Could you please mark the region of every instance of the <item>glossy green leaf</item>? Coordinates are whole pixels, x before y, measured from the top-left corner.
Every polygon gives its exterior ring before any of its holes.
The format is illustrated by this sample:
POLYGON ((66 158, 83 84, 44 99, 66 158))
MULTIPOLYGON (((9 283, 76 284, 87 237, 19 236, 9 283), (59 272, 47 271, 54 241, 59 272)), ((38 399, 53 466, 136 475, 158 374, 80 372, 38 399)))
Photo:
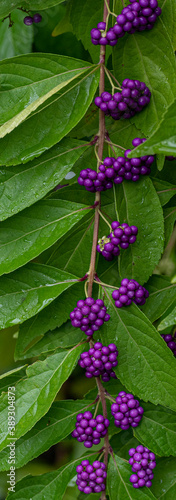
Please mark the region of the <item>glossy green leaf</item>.
POLYGON ((164 239, 164 228, 163 213, 155 190, 150 179, 140 179, 137 183, 124 182, 116 188, 116 203, 120 222, 126 222, 130 225, 136 225, 138 228, 138 233, 136 242, 127 249, 120 252, 119 265, 120 273, 123 278, 133 278, 142 284, 148 279, 160 258, 163 247, 164 239))
POLYGON ((176 218, 176 207, 167 207, 169 208, 165 208, 163 212, 164 214, 164 219, 165 237, 165 245, 166 247, 168 243, 172 234, 173 229, 176 218))
POLYGON ((154 472, 154 478, 152 484, 151 490, 158 500, 175 500, 176 494, 176 458, 171 457, 169 458, 163 458, 157 461, 157 466, 154 472))
POLYGON ((131 468, 129 464, 124 460, 117 455, 114 455, 114 460, 111 455, 109 463, 108 470, 108 477, 107 482, 108 492, 110 500, 144 500, 157 498, 151 493, 150 489, 145 487, 141 489, 135 489, 132 485, 129 480, 131 473, 131 468))
POLYGON ((69 6, 69 10, 68 14, 71 25, 72 23, 72 28, 78 39, 81 40, 85 48, 88 49, 94 62, 98 62, 99 60, 100 47, 92 45, 91 39, 90 32, 92 28, 96 27, 100 19, 103 19, 103 4, 102 0, 84 0, 83 4, 78 0, 71 0, 71 5, 69 6))
POLYGON ((88 69, 88 64, 71 58, 55 56, 35 54, 28 55, 10 59, 0 62, 0 70, 3 75, 1 85, 2 90, 7 91, 2 93, 0 97, 1 120, 0 135, 1 138, 8 134, 30 115, 31 113, 35 111, 49 99, 56 96, 61 89, 74 80, 88 69), (11 104, 13 101, 13 107, 11 104))
MULTIPOLYGON (((67 233, 67 236, 62 238, 51 250, 49 255, 45 262, 49 265, 56 267, 61 268, 68 272, 73 272, 83 277, 87 270, 88 272, 90 259, 92 242, 93 238, 93 230, 94 214, 92 210, 86 217, 77 224, 73 230, 67 233)), ((84 211, 85 214, 88 211, 84 211)))
POLYGON ((161 171, 163 168, 165 161, 165 155, 159 154, 157 155, 156 156, 156 162, 158 170, 161 171))
POLYGON ((85 113, 91 102, 95 93, 99 78, 99 72, 97 67, 92 67, 84 72, 83 75, 79 77, 62 90, 56 95, 47 100, 46 104, 39 107, 37 111, 32 116, 28 118, 9 134, 0 140, 1 165, 5 165, 9 166, 27 162, 40 155, 45 151, 60 141, 79 121, 85 113))
POLYGON ((162 9, 162 15, 160 18, 161 23, 163 23, 167 31, 167 32, 171 39, 173 46, 173 47, 176 51, 176 35, 175 31, 176 15, 176 7, 175 0, 162 0, 158 3, 162 9))
POLYGON ((176 284, 172 284, 167 277, 157 275, 153 275, 147 284, 147 288, 149 292, 149 297, 146 302, 142 309, 145 315, 149 318, 152 323, 158 319, 167 309, 174 301, 176 296, 176 284))
POLYGON ((119 309, 115 307, 115 304, 108 289, 106 296, 105 302, 108 306, 108 312, 111 318, 109 322, 104 324, 101 328, 101 339, 105 338, 108 343, 114 342, 118 347, 119 352, 118 361, 118 366, 115 370, 118 378, 127 388, 132 393, 145 401, 149 401, 155 404, 160 404, 176 411, 176 396, 174 387, 175 383, 175 369, 176 363, 171 352, 167 347, 166 344, 155 329, 150 322, 135 304, 119 309))
POLYGON ((27 365, 24 365, 24 366, 13 369, 12 370, 5 373, 0 376, 0 393, 3 392, 7 392, 9 388, 13 386, 14 387, 19 380, 26 376, 26 369, 27 365))
POLYGON ((3 0, 3 3, 1 2, 0 18, 2 19, 6 16, 16 8, 21 7, 25 8, 29 10, 34 10, 38 9, 43 10, 63 2, 63 0, 45 0, 45 2, 42 1, 44 0, 12 0, 3 0))
MULTIPOLYGON (((148 135, 155 131, 161 120, 164 112, 170 104, 174 102, 175 86, 175 62, 174 53, 170 39, 165 28, 159 18, 150 32, 146 31, 122 38, 118 42, 114 50, 114 61, 113 63, 115 75, 120 83, 125 78, 137 79, 146 83, 152 93, 150 104, 140 113, 133 117, 131 121, 146 135, 148 135)), ((144 148, 148 155, 151 151, 147 149, 147 141, 144 148)), ((162 153, 162 150, 158 150, 157 153, 162 153)))
POLYGON ((139 426, 133 430, 135 436, 143 445, 147 447, 151 450, 157 455, 161 456, 165 456, 176 455, 176 414, 161 407, 157 407, 148 403, 142 405, 144 409, 144 413, 141 421, 139 426))
POLYGON ((134 447, 136 448, 139 443, 139 441, 134 437, 133 433, 132 428, 127 429, 129 430, 124 431, 122 430, 119 434, 115 435, 110 439, 110 443, 112 447, 115 454, 118 454, 118 456, 128 461, 129 459, 129 453, 128 453, 130 448, 134 447))
POLYGON ((171 312, 171 313, 166 316, 160 323, 158 326, 158 330, 161 331, 166 329, 167 328, 176 324, 176 305, 171 312))
MULTIPOLYGON (((18 438, 22 436, 34 426, 49 409, 58 391, 73 370, 79 356, 82 350, 82 346, 79 346, 69 351, 65 351, 54 354, 48 357, 43 361, 38 361, 32 365, 29 366, 26 371, 27 378, 21 381, 17 384, 15 393, 16 395, 15 403, 16 407, 16 418, 15 437, 18 438)), ((6 393, 0 397, 0 427, 1 431, 0 436, 0 449, 2 450, 8 443, 9 435, 7 422, 8 416, 8 399, 6 393)))
POLYGON ((176 186, 172 184, 162 180, 161 179, 153 178, 152 181, 160 200, 161 205, 164 206, 176 193, 176 186))
POLYGON ((54 243, 60 238, 82 218, 89 210, 85 209, 85 205, 72 203, 61 200, 48 199, 40 201, 11 218, 0 223, 1 242, 0 247, 0 274, 8 273, 20 267, 28 262, 54 243))
MULTIPOLYGON (((135 150, 136 157, 147 154, 153 154, 160 153, 162 154, 176 156, 176 139, 175 124, 176 104, 175 100, 169 107, 166 111, 161 122, 159 123, 157 128, 152 135, 147 141, 137 148, 135 150)), ((128 157, 133 157, 134 153, 130 153, 128 157)))
MULTIPOLYGON (((80 462, 80 457, 72 462, 55 471, 47 473, 42 475, 34 476, 28 476, 24 478, 16 484, 16 488, 14 493, 8 495, 8 500, 22 500, 22 498, 26 500, 31 500, 31 494, 33 500, 44 500, 44 498, 52 498, 52 500, 58 500, 58 491, 59 493, 59 500, 62 500, 65 491, 67 486, 70 479, 76 476, 76 467, 80 462)), ((88 459, 93 462, 96 458, 95 454, 88 453, 90 454, 81 457, 81 460, 88 459)))
MULTIPOLYGON (((85 341, 85 333, 81 332, 79 328, 72 327, 70 320, 60 327, 52 331, 48 331, 44 336, 38 337, 35 339, 36 343, 25 350, 25 352, 22 352, 21 339, 22 336, 20 334, 18 345, 16 346, 15 357, 17 359, 23 359, 30 358, 36 356, 40 356, 40 354, 48 354, 58 348, 69 348, 77 344, 82 341, 85 341), (20 354, 19 356, 18 346, 20 350, 20 354)), ((31 331, 32 335, 30 336, 34 338, 34 330, 31 331)), ((26 338, 23 340, 26 342, 26 338)), ((71 309, 73 310, 74 305, 71 309)), ((28 339, 29 342, 29 336, 28 339)))
POLYGON ((5 328, 20 323, 33 316, 49 304, 65 290, 71 286, 76 280, 74 276, 49 266, 37 264, 29 264, 7 276, 0 277, 0 328, 5 328))
MULTIPOLYGON (((34 427, 23 436, 16 441, 16 468, 22 467, 24 465, 46 451, 53 445, 58 443, 71 433, 75 427, 76 417, 78 413, 86 411, 88 405, 92 403, 92 406, 88 408, 90 411, 94 411, 93 403, 86 400, 87 401, 58 401, 54 402, 48 412, 36 423, 34 427)), ((0 471, 9 470, 9 465, 8 461, 9 457, 9 448, 6 448, 0 452, 0 471)))
MULTIPOLYGON (((32 48, 33 36, 33 26, 29 30, 23 21, 24 17, 24 13, 18 10, 13 13, 13 22, 14 22, 13 26, 9 29, 9 19, 6 19, 4 22, 0 21, 0 60, 11 57, 17 55, 31 52, 32 48)), ((0 16, 1 18, 1 11, 0 16)))
MULTIPOLYGON (((77 336, 81 341, 80 330, 74 329, 74 334, 70 335, 71 330, 68 326, 68 335, 67 332, 67 326, 62 324, 69 319, 69 314, 74 308, 76 303, 80 298, 81 296, 84 297, 84 283, 73 283, 73 288, 68 289, 65 291, 45 308, 34 316, 26 321, 19 327, 19 331, 15 349, 15 360, 28 358, 28 349, 36 349, 35 356, 37 352, 37 343, 39 343, 39 351, 40 349, 40 340, 42 346, 45 345, 45 337, 42 343, 42 338, 47 331, 48 333, 46 341, 50 339, 51 332, 62 325, 64 338, 65 338, 65 333, 67 339, 65 343, 61 339, 62 335, 59 329, 58 336, 56 330, 56 339, 55 336, 50 340, 52 345, 52 340, 57 343, 57 347, 69 347, 74 345, 78 342, 72 342, 72 338, 77 339, 77 336)), ((70 321, 69 324, 71 326, 70 321)))
POLYGON ((5 167, 1 167, 0 172, 0 192, 1 196, 0 201, 0 220, 3 220, 31 205, 44 196, 60 182, 68 173, 72 168, 74 164, 87 147, 88 146, 83 147, 83 142, 72 139, 63 139, 60 143, 52 148, 36 159, 25 165, 21 165, 7 168, 5 167), (25 189, 27 185, 29 189, 25 189))

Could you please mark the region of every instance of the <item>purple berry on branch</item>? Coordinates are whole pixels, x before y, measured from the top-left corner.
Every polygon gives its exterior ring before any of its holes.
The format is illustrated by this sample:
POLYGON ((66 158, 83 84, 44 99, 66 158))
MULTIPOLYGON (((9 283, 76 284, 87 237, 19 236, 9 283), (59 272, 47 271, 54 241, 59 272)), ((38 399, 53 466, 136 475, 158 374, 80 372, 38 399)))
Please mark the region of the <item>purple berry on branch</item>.
POLYGON ((104 322, 109 321, 110 316, 107 312, 106 306, 104 304, 103 300, 99 299, 96 300, 90 297, 89 297, 84 300, 79 300, 74 310, 70 313, 70 317, 72 325, 73 326, 82 330, 87 336, 91 337, 95 331, 98 331, 101 326, 102 326, 104 322))
POLYGON ((116 256, 120 255, 120 249, 126 249, 131 244, 135 243, 136 239, 136 236, 138 232, 138 228, 135 226, 130 226, 126 223, 120 224, 120 221, 113 221, 111 225, 111 233, 107 237, 105 236, 98 240, 97 251, 103 255, 106 260, 111 261, 116 256))
POLYGON ((34 20, 33 22, 33 17, 29 16, 26 16, 23 21, 25 25, 29 26, 33 24, 34 20))
POLYGON ((140 306, 144 305, 149 295, 149 292, 142 286, 136 281, 132 279, 130 281, 126 278, 121 281, 121 285, 119 289, 113 291, 112 293, 112 297, 115 301, 115 305, 118 309, 124 306, 128 306, 133 302, 136 304, 140 306))
POLYGON ((79 491, 86 493, 84 494, 96 493, 100 493, 100 492, 105 490, 105 481, 107 476, 105 464, 99 461, 98 460, 94 461, 92 465, 90 464, 89 460, 83 460, 80 465, 76 466, 77 478, 76 483, 78 487, 79 491))
POLYGON ((125 430, 129 429, 130 426, 134 428, 138 426, 140 421, 142 418, 144 410, 143 409, 139 404, 139 400, 134 399, 134 395, 126 393, 125 391, 121 391, 116 398, 116 403, 113 403, 111 407, 111 412, 115 419, 115 423, 114 421, 115 426, 125 430))
POLYGON ((75 430, 71 433, 72 437, 76 438, 78 442, 83 442, 86 448, 90 448, 94 445, 98 445, 103 437, 107 434, 107 430, 110 423, 108 419, 103 417, 103 415, 97 415, 94 419, 91 411, 87 411, 77 415, 77 420, 75 430))
POLYGON ((107 346, 103 346, 101 342, 96 342, 93 347, 90 348, 89 351, 81 353, 80 358, 78 362, 79 366, 80 366, 86 370, 85 375, 88 378, 97 377, 101 376, 103 381, 105 382, 109 381, 111 377, 113 378, 117 378, 113 369, 117 366, 118 362, 117 360, 118 352, 116 345, 112 343, 107 346))
POLYGON ((173 335, 169 334, 161 334, 161 336, 164 340, 169 348, 173 353, 176 358, 176 339, 171 336, 173 335))
POLYGON ((103 92, 100 96, 96 97, 94 103, 95 101, 96 106, 100 108, 107 116, 110 115, 113 119, 118 120, 122 118, 126 119, 130 118, 143 109, 150 102, 151 94, 149 89, 144 82, 136 80, 125 79, 122 83, 120 92, 117 92, 113 95, 107 92, 103 92))
POLYGON ((33 22, 36 23, 40 23, 42 20, 42 16, 38 13, 37 13, 33 15, 33 22))
POLYGON ((133 487, 137 488, 145 486, 150 488, 152 485, 152 480, 154 476, 153 473, 153 469, 156 467, 155 454, 147 448, 142 445, 139 445, 135 448, 131 448, 129 451, 130 458, 129 463, 132 467, 132 472, 135 473, 130 476, 130 481, 133 485, 133 487))

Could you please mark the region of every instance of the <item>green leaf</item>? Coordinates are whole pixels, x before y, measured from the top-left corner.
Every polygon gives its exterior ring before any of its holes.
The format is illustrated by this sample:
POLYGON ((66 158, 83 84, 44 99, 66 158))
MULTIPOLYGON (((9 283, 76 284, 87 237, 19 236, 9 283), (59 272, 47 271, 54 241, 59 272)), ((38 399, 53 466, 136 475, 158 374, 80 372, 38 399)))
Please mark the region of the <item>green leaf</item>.
POLYGON ((164 230, 163 213, 155 190, 150 179, 146 178, 134 183, 123 182, 121 186, 116 188, 116 203, 120 222, 126 222, 130 225, 136 225, 138 228, 138 233, 136 242, 127 249, 123 251, 121 250, 119 261, 120 273, 122 277, 133 278, 140 282, 141 285, 148 279, 160 258, 163 247, 164 237, 164 230))
MULTIPOLYGON (((54 402, 48 412, 36 423, 34 427, 23 436, 16 441, 16 451, 15 455, 16 463, 15 461, 16 468, 21 467, 38 456, 43 453, 55 444, 59 443, 61 441, 72 432, 75 426, 76 416, 79 412, 86 411, 88 405, 92 403, 91 409, 89 406, 90 411, 94 411, 94 407, 92 401, 85 401, 58 401, 54 402)), ((10 470, 8 461, 9 457, 9 449, 8 447, 0 452, 0 471, 10 470)))
POLYGON ((25 377, 26 373, 26 369, 27 365, 24 365, 24 366, 13 369, 12 370, 5 373, 0 376, 0 393, 3 392, 7 392, 10 387, 15 386, 18 381, 24 377, 25 377))
MULTIPOLYGON (((175 92, 175 61, 174 52, 168 35, 159 18, 154 27, 150 32, 146 31, 121 38, 114 50, 114 61, 113 63, 115 74, 120 82, 125 78, 139 79, 140 81, 144 81, 151 91, 152 95, 150 103, 143 111, 130 120, 135 123, 136 127, 141 130, 146 136, 155 131, 160 122, 164 112, 173 101, 175 92)), ((152 153, 147 148, 147 140, 144 147, 146 154, 152 153)), ((162 150, 158 150, 157 153, 162 153, 162 150)))
POLYGON ((24 17, 24 13, 16 10, 13 14, 12 18, 14 22, 13 26, 9 29, 9 19, 0 22, 0 60, 11 57, 17 55, 31 52, 32 48, 33 36, 33 26, 29 30, 23 21, 24 17))
POLYGON ((0 62, 0 69, 3 74, 2 83, 2 90, 8 90, 8 93, 2 93, 0 100, 1 118, 0 137, 3 137, 14 129, 32 113, 53 96, 55 100, 55 96, 64 87, 80 75, 86 72, 90 65, 81 61, 61 56, 42 55, 36 53, 10 59, 0 62), (8 84, 6 83, 8 76, 8 84), (50 71, 47 70, 49 66, 50 71), (13 101, 13 107, 11 104, 13 101))
POLYGON ((176 411, 176 400, 174 386, 175 374, 175 359, 163 340, 147 318, 135 304, 119 309, 115 307, 114 301, 111 297, 111 292, 107 292, 105 287, 107 300, 105 300, 105 305, 108 301, 108 312, 111 318, 110 322, 103 325, 101 329, 101 340, 106 339, 107 343, 114 342, 117 346, 119 351, 118 362, 118 366, 115 370, 118 378, 127 388, 132 393, 145 401, 149 401, 155 404, 160 404, 176 411))
POLYGON ((6 16, 16 8, 18 7, 22 7, 29 10, 43 10, 58 4, 62 3, 64 0, 45 0, 45 2, 42 1, 44 0, 29 0, 31 1, 25 0, 12 0, 3 0, 3 5, 1 1, 0 19, 4 18, 6 16))
MULTIPOLYGON (((140 146, 135 149, 135 154, 136 157, 147 154, 153 154, 160 153, 162 154, 176 156, 176 138, 175 125, 176 103, 176 99, 169 107, 166 111, 163 117, 156 130, 148 140, 140 146)), ((130 153, 129 157, 133 158, 134 153, 130 153)))
POLYGON ((165 155, 159 154, 156 156, 156 161, 158 170, 161 171, 163 168, 165 161, 165 155))
POLYGON ((75 277, 63 271, 60 271, 52 267, 38 264, 29 264, 7 276, 0 277, 0 328, 5 328, 20 323, 33 316, 49 304, 65 290, 71 286, 75 281, 75 277))
POLYGON ((98 84, 99 76, 99 67, 93 67, 86 71, 72 83, 62 90, 56 95, 47 100, 46 105, 40 106, 38 110, 30 117, 22 123, 8 135, 0 140, 1 165, 5 165, 9 166, 27 162, 40 155, 45 151, 60 141, 80 120, 85 113, 91 102, 95 93, 98 84))
MULTIPOLYGON (((40 312, 20 325, 19 332, 15 348, 15 360, 28 358, 28 349, 35 349, 35 343, 39 343, 39 347, 41 339, 41 345, 45 344, 45 338, 42 343, 42 338, 47 331, 48 333, 46 341, 50 339, 51 331, 58 327, 60 327, 69 317, 70 312, 74 309, 76 303, 80 298, 81 296, 84 297, 84 283, 73 283, 73 291, 72 287, 64 292, 40 312)), ((78 336, 78 329, 74 329, 74 334, 70 335, 70 330, 69 326, 67 335, 67 325, 62 325, 64 337, 67 339, 65 343, 61 338, 60 329, 56 338, 55 343, 59 342, 58 347, 68 347, 76 344, 72 339, 76 339, 78 336), (69 335, 69 341, 67 340, 69 335), (67 341, 69 342, 67 346, 67 341)), ((53 340, 55 339, 55 334, 53 340)), ((79 334, 80 336, 80 329, 79 334)))
MULTIPOLYGON (((16 396, 15 402, 16 408, 16 416, 15 437, 18 438, 22 436, 34 426, 49 409, 57 393, 65 381, 73 370, 79 356, 83 349, 83 346, 78 346, 69 351, 65 351, 57 353, 48 357, 43 361, 38 361, 27 368, 26 372, 27 378, 17 383, 15 394, 16 396)), ((9 443, 9 432, 7 423, 8 419, 8 396, 5 394, 0 397, 0 427, 1 431, 0 436, 0 451, 9 443)))
POLYGON ((176 324, 176 305, 171 312, 171 313, 166 316, 160 323, 158 326, 158 330, 161 331, 166 329, 167 328, 176 324))
POLYGON ((81 40, 85 48, 89 51, 94 62, 98 62, 99 60, 100 47, 92 45, 90 33, 91 29, 95 27, 99 21, 99 20, 103 18, 103 2, 100 0, 84 0, 84 4, 80 3, 80 0, 71 0, 71 4, 69 6, 69 11, 67 15, 69 18, 73 31, 76 35, 79 41, 81 40))
POLYGON ((156 495, 157 499, 160 500, 175 500, 176 494, 176 458, 171 457, 169 458, 163 458, 157 461, 157 466, 154 472, 154 478, 152 482, 152 486, 151 489, 154 495, 156 495))
MULTIPOLYGON (((20 334, 19 339, 18 345, 15 352, 15 359, 23 359, 30 358, 36 356, 40 356, 40 354, 48 354, 53 351, 60 347, 61 348, 68 348, 72 347, 82 341, 85 341, 85 336, 83 332, 81 332, 79 328, 72 327, 71 322, 69 321, 53 331, 48 331, 42 338, 36 339, 36 343, 27 349, 23 352, 20 344, 21 338, 20 334), (19 355, 18 347, 19 347, 21 355, 19 355)), ((33 335, 34 338, 34 331, 32 331, 33 335)), ((24 338, 25 342, 28 339, 24 338)), ((75 302, 74 306, 76 304, 76 300, 75 302)), ((28 340, 29 343, 29 337, 28 340)))
POLYGON ((147 288, 149 292, 149 297, 146 302, 142 309, 145 315, 149 318, 152 323, 158 319, 167 309, 174 301, 175 299, 176 288, 176 284, 172 284, 168 278, 163 276, 153 275, 147 284, 147 288))
POLYGON ((174 0, 162 0, 159 5, 162 9, 162 15, 160 18, 161 23, 163 23, 167 31, 167 32, 171 39, 173 46, 173 47, 176 51, 176 35, 175 31, 176 13, 176 5, 174 0))
POLYGON ((7 498, 10 500, 22 500, 22 498, 26 500, 43 500, 46 498, 54 500, 58 500, 58 492, 59 494, 59 500, 62 500, 64 493, 69 482, 76 474, 76 467, 80 462, 80 460, 88 459, 93 462, 96 458, 95 454, 90 454, 89 454, 77 459, 70 463, 65 465, 61 468, 55 471, 47 473, 42 475, 34 476, 27 476, 17 483, 15 489, 15 493, 10 493, 7 498))
POLYGON ((117 498, 123 500, 143 500, 152 499, 156 498, 147 487, 137 489, 133 488, 132 484, 129 480, 131 473, 131 468, 129 464, 124 460, 118 456, 114 454, 114 461, 112 455, 109 462, 107 482, 108 492, 110 500, 117 500, 117 498))
POLYGON ((139 426, 133 430, 135 437, 145 446, 146 446, 159 456, 163 456, 176 455, 176 414, 172 412, 161 407, 157 407, 153 405, 142 403, 144 409, 144 413, 141 421, 139 426))
POLYGON ((176 193, 176 189, 175 185, 172 184, 162 180, 161 179, 153 178, 152 181, 160 200, 161 205, 164 206, 176 193))
MULTIPOLYGON (((68 272, 73 272, 80 275, 80 276, 84 276, 85 272, 88 271, 90 259, 92 242, 93 238, 93 231, 94 213, 91 211, 88 215, 83 218, 83 220, 80 220, 73 230, 67 233, 66 237, 64 237, 51 249, 50 254, 46 260, 45 259, 46 264, 63 269, 68 272)), ((82 212, 86 213, 87 211, 82 212)))
POLYGON ((163 212, 164 214, 164 218, 165 236, 165 245, 166 247, 168 243, 172 234, 173 229, 176 218, 176 207, 167 207, 169 208, 165 208, 163 212))
POLYGON ((13 167, 1 167, 0 172, 0 192, 1 196, 0 201, 0 220, 3 220, 10 216, 11 216, 36 202, 38 200, 42 198, 61 181, 72 168, 74 164, 87 148, 87 146, 83 147, 83 142, 72 139, 63 139, 60 143, 44 153, 38 158, 25 165, 20 165, 13 167), (29 189, 25 189, 27 185, 29 189))
POLYGON ((79 221, 80 221, 85 214, 89 212, 84 205, 61 200, 48 199, 40 201, 11 218, 0 223, 1 240, 0 249, 0 274, 8 273, 20 267, 28 262, 54 243, 79 221))
POLYGON ((118 456, 128 461, 129 459, 129 450, 132 446, 136 448, 139 443, 139 441, 134 437, 133 433, 132 428, 127 429, 129 430, 123 431, 122 431, 118 434, 113 436, 110 440, 110 444, 115 454, 118 454, 118 456))

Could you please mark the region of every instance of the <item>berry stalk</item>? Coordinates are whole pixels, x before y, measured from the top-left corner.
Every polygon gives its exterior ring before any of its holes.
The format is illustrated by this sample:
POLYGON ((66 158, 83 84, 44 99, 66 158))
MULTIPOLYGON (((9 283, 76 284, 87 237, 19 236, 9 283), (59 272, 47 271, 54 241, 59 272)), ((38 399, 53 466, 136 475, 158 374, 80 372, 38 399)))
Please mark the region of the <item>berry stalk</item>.
MULTIPOLYGON (((96 250, 98 240, 99 222, 100 217, 99 212, 101 200, 100 192, 96 192, 95 201, 97 205, 95 209, 95 215, 94 228, 92 250, 89 270, 88 291, 88 297, 92 297, 92 290, 95 272, 96 250)), ((103 150, 105 139, 105 117, 104 113, 100 108, 99 113, 99 122, 98 157, 101 163, 103 156, 103 150)), ((100 47, 100 72, 99 91, 100 95, 104 91, 105 81, 105 71, 104 67, 106 50, 106 46, 102 45, 100 47)), ((109 0, 106 1, 108 3, 104 2, 104 9, 103 20, 105 23, 108 12, 109 0)))
MULTIPOLYGON (((99 225, 100 214, 99 213, 101 201, 101 196, 99 191, 96 192, 95 201, 97 205, 95 209, 95 215, 94 228, 92 249, 91 256, 89 271, 88 288, 88 297, 92 297, 92 290, 95 274, 96 251, 98 239, 99 225)), ((98 152, 97 150, 99 160, 97 161, 101 163, 103 156, 103 151, 105 139, 105 117, 104 113, 100 108, 99 113, 99 127, 98 152)), ((100 70, 99 93, 104 92, 105 82, 105 72, 104 65, 105 61, 106 47, 102 44, 100 47, 100 70)), ((105 394, 103 386, 99 377, 96 377, 97 386, 102 405, 103 412, 103 416, 107 419, 107 411, 105 394)), ((109 444, 108 431, 104 439, 104 464, 107 470, 109 448, 109 444)), ((104 1, 104 7, 103 20, 105 23, 108 14, 109 0, 104 1)), ((106 500, 106 495, 105 491, 102 491, 101 500, 106 500)), ((90 341, 90 347, 92 347, 92 341, 90 341)))

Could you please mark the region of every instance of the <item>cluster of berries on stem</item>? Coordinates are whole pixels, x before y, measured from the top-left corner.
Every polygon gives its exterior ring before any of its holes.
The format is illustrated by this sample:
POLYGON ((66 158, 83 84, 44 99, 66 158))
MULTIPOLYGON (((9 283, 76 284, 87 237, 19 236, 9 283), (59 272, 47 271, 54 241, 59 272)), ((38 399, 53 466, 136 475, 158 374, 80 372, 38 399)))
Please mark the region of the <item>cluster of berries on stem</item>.
POLYGON ((171 334, 161 334, 161 336, 164 340, 169 348, 170 348, 176 358, 176 333, 175 333, 173 338, 171 334))
POLYGON ((94 493, 100 493, 100 492, 105 490, 105 482, 107 474, 105 468, 106 470, 106 468, 105 464, 97 460, 93 462, 92 466, 87 458, 87 460, 82 460, 81 464, 76 467, 77 474, 77 478, 76 483, 78 487, 79 491, 83 492, 87 494, 94 493))
POLYGON ((81 329, 87 336, 91 337, 95 331, 99 330, 103 323, 109 320, 111 316, 107 312, 106 306, 104 304, 103 300, 99 299, 96 300, 91 297, 89 297, 84 300, 79 300, 77 303, 77 307, 70 313, 70 317, 72 325, 73 326, 81 329))
POLYGON ((121 391, 116 398, 116 403, 113 403, 111 407, 111 412, 114 417, 115 421, 114 422, 115 426, 120 428, 123 430, 127 430, 130 426, 134 428, 138 426, 140 421, 141 421, 144 411, 142 407, 140 405, 138 400, 134 399, 134 395, 124 392, 126 391, 121 391))
POLYGON ((93 418, 91 411, 86 411, 86 412, 78 414, 76 420, 77 420, 75 429, 72 433, 72 437, 76 438, 80 442, 84 442, 84 447, 90 448, 94 445, 98 445, 101 439, 107 434, 107 430, 110 423, 108 419, 106 419, 100 414, 93 418))
MULTIPOLYGON (((86 190, 93 193, 97 191, 104 191, 112 188, 113 184, 120 184, 125 180, 135 182, 139 180, 140 176, 149 175, 151 171, 151 165, 154 160, 154 155, 146 155, 139 158, 135 158, 129 159, 128 154, 132 151, 129 149, 124 152, 124 156, 112 157, 106 157, 103 161, 98 167, 98 172, 90 168, 81 170, 77 182, 78 180, 79 185, 84 186, 86 190)), ((145 142, 146 139, 135 138, 132 142, 132 146, 136 147, 145 142)))
POLYGON ((133 485, 134 488, 139 488, 144 486, 148 487, 152 487, 152 480, 154 476, 153 474, 153 470, 156 466, 155 458, 155 454, 147 448, 142 445, 140 445, 135 448, 131 448, 129 451, 130 458, 129 460, 129 464, 132 465, 132 472, 135 472, 130 477, 130 481, 133 485))
POLYGON ((32 25, 33 23, 37 24, 41 22, 42 20, 42 16, 38 13, 37 13, 32 16, 26 16, 23 21, 24 21, 24 24, 28 26, 32 25))
POLYGON ((116 17, 116 21, 115 25, 108 30, 106 30, 106 22, 100 22, 97 24, 97 28, 93 28, 91 31, 91 40, 94 45, 106 45, 115 46, 120 38, 124 37, 126 33, 133 34, 136 32, 138 32, 152 29, 157 19, 161 14, 161 9, 158 5, 157 0, 130 0, 130 4, 123 8, 120 14, 116 17))
POLYGON ((120 249, 128 249, 129 245, 135 243, 138 230, 137 226, 130 226, 126 223, 122 223, 121 225, 119 221, 113 221, 111 225, 111 232, 108 236, 104 236, 98 240, 97 251, 102 254, 105 259, 109 261, 113 260, 114 257, 120 255, 120 249))
POLYGON ((138 305, 140 306, 144 305, 149 295, 149 292, 141 285, 135 280, 133 279, 130 280, 126 278, 121 281, 121 285, 119 289, 113 291, 112 293, 112 297, 115 301, 115 305, 118 309, 124 306, 128 306, 133 302, 138 305))
POLYGON ((137 113, 141 112, 145 106, 149 104, 151 96, 151 92, 144 82, 140 82, 139 80, 133 80, 127 78, 123 80, 120 91, 113 94, 105 91, 101 93, 101 95, 96 97, 94 101, 97 107, 101 109, 107 116, 111 116, 114 120, 127 119, 131 118, 137 113))
POLYGON ((108 382, 111 377, 116 378, 115 372, 112 370, 117 366, 118 362, 117 360, 118 352, 116 345, 112 343, 105 347, 101 342, 96 342, 89 350, 89 351, 81 353, 80 358, 78 362, 79 366, 80 366, 86 370, 85 375, 88 378, 97 377, 101 376, 101 377, 104 382, 108 382))

